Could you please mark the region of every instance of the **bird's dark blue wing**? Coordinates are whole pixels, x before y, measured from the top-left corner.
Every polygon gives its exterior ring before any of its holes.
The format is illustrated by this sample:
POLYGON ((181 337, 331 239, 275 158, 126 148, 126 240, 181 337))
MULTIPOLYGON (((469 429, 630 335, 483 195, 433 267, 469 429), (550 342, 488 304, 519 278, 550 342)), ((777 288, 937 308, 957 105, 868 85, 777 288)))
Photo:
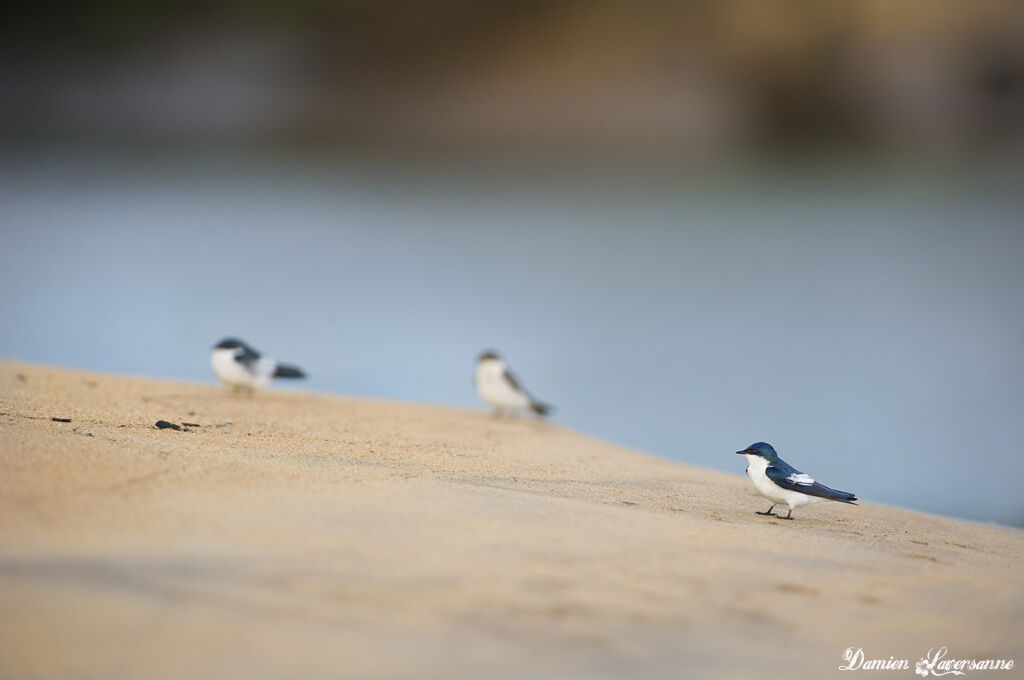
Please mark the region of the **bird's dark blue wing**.
POLYGON ((518 380, 512 372, 507 369, 504 372, 504 378, 514 390, 521 392, 530 400, 530 408, 535 412, 541 415, 547 415, 554 409, 551 405, 540 402, 533 398, 531 394, 521 386, 518 380))
POLYGON ((787 463, 782 459, 777 457, 775 462, 771 466, 786 474, 784 476, 799 475, 805 475, 803 473, 787 463))
POLYGON ((515 376, 512 372, 506 369, 504 372, 504 376, 505 380, 509 383, 514 390, 519 391, 524 391, 519 382, 515 376))
POLYGON ((855 495, 848 492, 835 490, 817 482, 807 475, 796 470, 791 466, 784 464, 786 469, 780 466, 769 466, 764 473, 778 486, 785 489, 840 502, 852 503, 857 500, 855 495))
POLYGON ((240 352, 236 354, 236 361, 247 368, 252 369, 259 360, 262 355, 249 347, 243 347, 240 352))

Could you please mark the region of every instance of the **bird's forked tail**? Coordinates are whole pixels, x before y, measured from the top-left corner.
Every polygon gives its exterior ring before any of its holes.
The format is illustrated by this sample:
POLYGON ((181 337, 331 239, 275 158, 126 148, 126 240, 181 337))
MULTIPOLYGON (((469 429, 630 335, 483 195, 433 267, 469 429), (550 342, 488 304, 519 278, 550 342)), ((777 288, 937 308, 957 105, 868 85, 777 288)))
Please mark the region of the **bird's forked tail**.
POLYGON ((299 368, 291 365, 280 364, 276 367, 273 378, 305 378, 306 374, 299 368))
POLYGON ((539 415, 543 416, 547 416, 552 412, 554 407, 548 404, 541 402, 533 400, 530 405, 531 410, 539 415))

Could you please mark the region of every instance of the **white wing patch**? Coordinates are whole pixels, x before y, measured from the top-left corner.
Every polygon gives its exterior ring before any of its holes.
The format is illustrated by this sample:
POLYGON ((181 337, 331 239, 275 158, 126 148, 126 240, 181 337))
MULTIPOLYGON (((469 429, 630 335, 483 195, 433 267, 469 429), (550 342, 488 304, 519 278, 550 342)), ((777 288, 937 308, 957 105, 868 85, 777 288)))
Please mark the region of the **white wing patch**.
POLYGON ((815 481, 812 477, 804 473, 795 473, 790 475, 786 479, 791 483, 808 486, 813 485, 815 481))

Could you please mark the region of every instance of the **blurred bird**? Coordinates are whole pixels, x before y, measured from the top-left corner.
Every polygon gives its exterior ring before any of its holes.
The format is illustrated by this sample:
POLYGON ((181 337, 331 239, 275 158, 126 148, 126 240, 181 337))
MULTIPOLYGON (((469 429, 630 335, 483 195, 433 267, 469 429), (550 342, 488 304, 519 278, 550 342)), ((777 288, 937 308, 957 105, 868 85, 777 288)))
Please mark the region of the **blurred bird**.
POLYGON ((782 519, 792 519, 791 514, 794 508, 804 505, 829 500, 852 504, 857 500, 854 494, 847 492, 834 490, 817 482, 808 475, 794 468, 781 459, 771 445, 763 442, 757 442, 744 450, 735 452, 746 457, 749 463, 746 472, 754 487, 760 494, 774 502, 767 512, 756 512, 762 515, 773 515, 772 510, 776 504, 787 504, 790 512, 782 519))
POLYGON ((528 410, 543 416, 549 414, 553 407, 536 400, 521 386, 515 376, 510 372, 504 359, 494 351, 487 351, 479 356, 475 377, 475 384, 480 397, 494 409, 494 413, 499 416, 522 410, 528 410))
POLYGON ((252 390, 265 387, 275 378, 306 378, 305 373, 297 367, 280 363, 271 357, 262 354, 242 341, 234 338, 225 338, 214 347, 211 359, 211 364, 214 371, 223 382, 232 387, 252 390))

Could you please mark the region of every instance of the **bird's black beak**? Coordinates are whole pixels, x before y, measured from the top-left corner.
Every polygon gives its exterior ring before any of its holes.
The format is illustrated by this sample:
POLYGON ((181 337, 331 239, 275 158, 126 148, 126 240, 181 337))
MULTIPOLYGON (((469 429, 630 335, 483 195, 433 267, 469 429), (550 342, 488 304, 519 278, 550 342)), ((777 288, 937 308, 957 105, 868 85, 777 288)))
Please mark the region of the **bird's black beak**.
POLYGON ((743 450, 735 452, 737 454, 744 455, 754 453, 751 449, 745 449, 747 450, 743 450))

